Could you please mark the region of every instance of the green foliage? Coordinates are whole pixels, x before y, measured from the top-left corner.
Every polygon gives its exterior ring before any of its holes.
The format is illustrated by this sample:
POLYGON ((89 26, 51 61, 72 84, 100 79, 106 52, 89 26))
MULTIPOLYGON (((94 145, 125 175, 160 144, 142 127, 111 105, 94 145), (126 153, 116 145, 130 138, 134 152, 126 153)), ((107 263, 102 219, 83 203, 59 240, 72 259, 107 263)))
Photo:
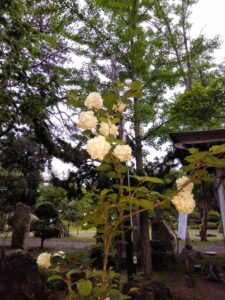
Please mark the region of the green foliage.
POLYGON ((37 205, 42 203, 45 202, 51 203, 53 206, 59 210, 64 210, 68 204, 67 193, 67 191, 61 187, 58 187, 51 184, 47 184, 49 185, 42 185, 39 189, 39 196, 36 203, 37 205))
POLYGON ((189 215, 189 219, 197 220, 201 220, 201 216, 199 212, 194 211, 194 212, 189 215))
POLYGON ((36 222, 35 223, 32 227, 31 230, 34 231, 34 236, 36 237, 40 237, 43 241, 46 239, 54 238, 55 237, 59 237, 60 232, 59 231, 58 227, 54 225, 49 226, 49 224, 46 224, 46 222, 42 220, 40 220, 36 222))
POLYGON ((39 219, 33 225, 31 229, 32 230, 34 231, 34 235, 41 238, 41 248, 43 248, 44 244, 44 240, 48 238, 57 237, 59 236, 59 229, 57 225, 58 217, 58 212, 57 210, 52 203, 48 202, 43 202, 39 204, 35 208, 34 212, 39 219))
POLYGON ((37 205, 34 211, 34 212, 38 218, 46 220, 53 219, 57 219, 58 217, 58 212, 54 205, 50 202, 44 202, 37 204, 37 205))
POLYGON ((204 129, 206 123, 208 128, 217 128, 221 127, 223 121, 224 109, 222 102, 224 98, 224 89, 225 77, 213 79, 207 86, 205 86, 199 82, 192 85, 191 91, 187 91, 183 93, 178 95, 175 103, 171 105, 170 112, 171 116, 176 116, 177 120, 177 124, 182 124, 184 128, 188 128, 189 130, 204 129))
POLYGON ((219 222, 218 228, 218 232, 221 233, 223 233, 223 227, 222 222, 219 222))
POLYGON ((216 211, 210 210, 208 213, 208 221, 212 222, 216 222, 215 223, 221 220, 221 218, 220 213, 216 211))
POLYGON ((218 224, 213 222, 208 222, 207 225, 207 229, 212 229, 213 230, 218 228, 218 224))
POLYGON ((83 297, 89 296, 91 294, 93 287, 93 285, 91 281, 90 280, 80 279, 77 283, 76 285, 78 290, 79 295, 83 297))
MULTIPOLYGON (((200 229, 200 225, 198 224, 194 224, 187 226, 191 229, 195 230, 199 230, 200 229)), ((208 229, 209 229, 209 228, 208 227, 208 229)))

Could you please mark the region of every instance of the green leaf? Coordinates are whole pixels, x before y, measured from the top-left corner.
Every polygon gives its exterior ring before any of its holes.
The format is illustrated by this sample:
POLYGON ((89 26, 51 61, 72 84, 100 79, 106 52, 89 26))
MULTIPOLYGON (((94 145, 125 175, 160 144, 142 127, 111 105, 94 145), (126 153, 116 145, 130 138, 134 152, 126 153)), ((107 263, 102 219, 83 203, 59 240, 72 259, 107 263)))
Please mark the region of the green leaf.
POLYGON ((140 91, 142 89, 142 85, 141 81, 133 81, 130 85, 130 89, 133 91, 140 91))
POLYGON ((66 274, 66 276, 68 279, 71 275, 80 273, 80 270, 78 269, 73 269, 69 270, 66 274))
POLYGON ((76 108, 80 108, 84 107, 84 104, 82 102, 71 99, 67 101, 67 104, 76 108))
POLYGON ((116 124, 120 122, 120 118, 115 118, 111 120, 112 125, 113 124, 116 124))
POLYGON ((222 153, 225 153, 225 144, 221 144, 223 145, 215 145, 210 148, 210 153, 214 155, 222 153))
POLYGON ((80 279, 77 283, 77 289, 80 296, 84 297, 88 296, 92 292, 93 286, 92 282, 90 280, 80 279))
POLYGON ((98 287, 94 287, 93 289, 93 293, 96 297, 100 297, 103 296, 104 291, 103 288, 98 287))
POLYGON ((113 142, 119 145, 122 145, 126 143, 122 141, 123 140, 118 139, 114 136, 113 135, 109 135, 106 139, 109 143, 113 143, 113 142))
POLYGON ((165 182, 161 179, 156 177, 152 177, 146 176, 144 180, 142 181, 145 182, 150 182, 159 184, 163 184, 165 182))
POLYGON ((118 99, 118 95, 114 94, 108 94, 110 95, 106 95, 104 98, 104 103, 108 108, 112 109, 113 105, 117 102, 118 99))
POLYGON ((158 205, 162 208, 169 208, 171 205, 171 201, 168 199, 164 200, 158 205))
POLYGON ((101 165, 97 167, 97 171, 103 172, 107 172, 112 170, 112 166, 111 165, 102 163, 101 165))
POLYGON ((110 192, 112 191, 110 190, 106 188, 107 189, 103 189, 100 193, 100 196, 104 196, 110 192))
POLYGON ((138 204, 139 206, 149 210, 152 210, 154 207, 153 201, 151 201, 143 199, 139 199, 138 202, 138 204))
POLYGON ((108 177, 113 178, 118 178, 118 176, 116 172, 112 171, 110 172, 108 172, 107 175, 108 177))
POLYGON ((63 277, 59 275, 55 274, 53 276, 52 274, 49 278, 48 276, 47 282, 55 281, 58 280, 62 280, 63 282, 63 277))
POLYGON ((99 119, 101 122, 108 123, 108 118, 104 116, 100 117, 99 119))
POLYGON ((199 152, 199 149, 195 148, 189 148, 188 150, 191 154, 195 154, 199 152))
POLYGON ((165 182, 161 179, 156 177, 143 176, 131 175, 133 176, 129 176, 131 177, 141 182, 141 181, 144 182, 148 182, 157 183, 161 184, 165 182))

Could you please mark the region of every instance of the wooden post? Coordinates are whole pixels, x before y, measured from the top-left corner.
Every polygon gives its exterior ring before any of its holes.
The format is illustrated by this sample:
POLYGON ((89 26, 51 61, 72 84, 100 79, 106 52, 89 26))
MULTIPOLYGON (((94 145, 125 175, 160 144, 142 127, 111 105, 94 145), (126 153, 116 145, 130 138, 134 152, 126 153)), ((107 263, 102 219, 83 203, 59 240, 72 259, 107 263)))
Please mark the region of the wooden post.
POLYGON ((218 169, 217 167, 216 171, 217 185, 217 190, 219 201, 220 210, 221 214, 222 223, 223 227, 224 243, 225 243, 225 184, 224 180, 225 176, 225 169, 218 169))
POLYGON ((12 240, 11 247, 14 248, 18 248, 26 250, 28 250, 28 245, 30 226, 31 219, 30 214, 30 207, 26 205, 23 203, 18 203, 16 206, 13 218, 13 225, 12 240))

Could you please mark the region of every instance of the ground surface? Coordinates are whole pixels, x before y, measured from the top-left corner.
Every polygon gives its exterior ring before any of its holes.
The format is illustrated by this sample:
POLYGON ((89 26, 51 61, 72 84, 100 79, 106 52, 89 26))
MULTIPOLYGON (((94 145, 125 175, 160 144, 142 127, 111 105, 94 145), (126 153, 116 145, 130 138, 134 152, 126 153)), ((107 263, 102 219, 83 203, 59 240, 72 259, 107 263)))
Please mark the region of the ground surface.
MULTIPOLYGON (((176 265, 171 267, 171 269, 164 270, 161 272, 154 272, 154 279, 162 282, 170 288, 176 300, 225 300, 225 273, 222 267, 225 263, 225 249, 222 235, 215 232, 209 232, 215 235, 209 238, 209 242, 201 242, 196 232, 192 231, 191 236, 192 244, 195 250, 201 251, 204 257, 199 260, 194 260, 190 262, 190 269, 191 277, 186 274, 184 261, 182 261, 176 265), (221 281, 217 282, 212 282, 206 281, 200 272, 198 273, 193 272, 193 268, 194 264, 199 264, 203 267, 208 261, 214 262, 220 273, 221 281), (213 256, 204 254, 206 252, 215 252, 218 254, 213 256)), ((94 244, 94 237, 95 231, 90 231, 88 232, 82 232, 78 234, 75 231, 70 238, 56 239, 50 239, 45 241, 45 246, 44 250, 40 250, 40 239, 31 237, 29 240, 29 245, 32 254, 35 258, 40 252, 47 251, 49 252, 62 249, 71 248, 80 249, 94 244)), ((0 246, 9 246, 11 242, 10 237, 6 238, 0 237, 0 246)), ((179 254, 184 245, 184 241, 179 241, 179 254)))

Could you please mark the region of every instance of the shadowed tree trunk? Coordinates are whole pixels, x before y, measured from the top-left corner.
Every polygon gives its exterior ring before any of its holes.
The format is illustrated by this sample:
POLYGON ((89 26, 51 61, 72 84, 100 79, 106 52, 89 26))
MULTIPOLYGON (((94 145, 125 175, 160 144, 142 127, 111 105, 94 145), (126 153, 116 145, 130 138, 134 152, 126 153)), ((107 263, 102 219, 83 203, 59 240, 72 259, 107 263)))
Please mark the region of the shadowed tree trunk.
POLYGON ((208 199, 206 190, 204 181, 202 184, 202 191, 203 207, 203 212, 202 223, 201 227, 200 232, 201 241, 207 241, 207 231, 208 215, 208 199))

